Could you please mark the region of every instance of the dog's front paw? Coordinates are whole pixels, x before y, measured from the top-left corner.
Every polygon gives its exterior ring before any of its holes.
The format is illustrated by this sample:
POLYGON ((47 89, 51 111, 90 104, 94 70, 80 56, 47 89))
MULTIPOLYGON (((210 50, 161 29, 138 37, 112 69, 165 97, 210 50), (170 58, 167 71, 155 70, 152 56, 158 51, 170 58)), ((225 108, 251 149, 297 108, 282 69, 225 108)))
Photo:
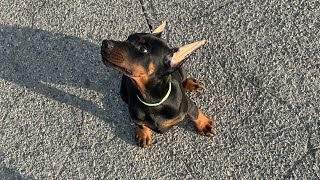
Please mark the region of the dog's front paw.
POLYGON ((184 89, 188 92, 196 93, 197 92, 201 92, 205 87, 200 81, 193 78, 187 78, 184 82, 183 80, 183 85, 184 89))
POLYGON ((151 131, 148 127, 142 126, 144 127, 139 127, 137 131, 136 135, 135 139, 136 138, 137 145, 140 147, 145 148, 152 143, 151 132, 151 131))
POLYGON ((201 110, 199 110, 199 113, 197 118, 190 116, 195 124, 196 127, 201 134, 206 136, 211 137, 216 134, 216 132, 215 123, 211 120, 205 115, 203 114, 201 110))
POLYGON ((205 119, 207 120, 200 120, 200 122, 198 123, 196 123, 196 127, 201 134, 207 136, 207 137, 211 137, 216 134, 216 131, 213 121, 209 119, 205 119))

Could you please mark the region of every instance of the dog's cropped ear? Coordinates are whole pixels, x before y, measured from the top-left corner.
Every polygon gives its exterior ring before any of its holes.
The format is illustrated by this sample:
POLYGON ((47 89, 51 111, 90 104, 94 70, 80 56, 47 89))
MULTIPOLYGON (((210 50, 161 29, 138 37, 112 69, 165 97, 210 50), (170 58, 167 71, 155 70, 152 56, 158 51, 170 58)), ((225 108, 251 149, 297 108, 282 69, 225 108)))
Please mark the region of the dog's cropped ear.
POLYGON ((166 25, 166 20, 164 20, 161 25, 156 28, 152 33, 154 35, 158 37, 161 37, 161 33, 162 33, 166 25))
POLYGON ((192 53, 207 42, 206 40, 200 40, 202 41, 193 42, 195 43, 188 44, 176 49, 174 49, 174 52, 172 57, 170 61, 170 67, 176 69, 174 68, 180 67, 183 63, 191 54, 192 53))

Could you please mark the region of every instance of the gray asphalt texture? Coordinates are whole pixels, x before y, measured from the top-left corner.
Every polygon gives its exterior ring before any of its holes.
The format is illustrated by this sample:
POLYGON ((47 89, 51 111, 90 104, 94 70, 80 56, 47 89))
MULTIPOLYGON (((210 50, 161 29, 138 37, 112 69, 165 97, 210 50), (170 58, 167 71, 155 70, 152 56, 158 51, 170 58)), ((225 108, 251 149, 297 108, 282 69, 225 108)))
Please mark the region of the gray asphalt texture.
POLYGON ((320 1, 214 1, 206 0, 165 2, 145 0, 123 1, 119 0, 97 1, 54 0, 12 1, 0 0, 0 179, 229 179, 230 177, 246 179, 256 178, 275 179, 291 178, 296 179, 320 179, 320 174, 320 1), (138 148, 134 141, 135 125, 131 123, 126 105, 120 100, 119 91, 121 75, 101 64, 100 45, 102 39, 124 40, 132 32, 149 32, 149 25, 155 27, 168 17, 168 24, 163 36, 172 48, 206 38, 210 42, 192 55, 184 65, 190 76, 199 79, 206 85, 206 89, 200 94, 190 96, 207 115, 216 120, 218 135, 210 139, 201 136, 188 118, 165 135, 153 133, 154 143, 147 149, 138 148))

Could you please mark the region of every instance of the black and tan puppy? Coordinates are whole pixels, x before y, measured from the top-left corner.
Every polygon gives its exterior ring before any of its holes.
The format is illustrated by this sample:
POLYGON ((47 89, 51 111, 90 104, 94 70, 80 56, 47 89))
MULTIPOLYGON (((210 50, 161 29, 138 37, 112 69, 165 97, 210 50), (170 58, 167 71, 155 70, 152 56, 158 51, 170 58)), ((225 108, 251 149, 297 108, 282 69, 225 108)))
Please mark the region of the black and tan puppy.
POLYGON ((192 78, 187 78, 185 70, 181 66, 185 59, 195 50, 207 42, 203 40, 177 48, 170 48, 160 36, 167 22, 163 22, 158 28, 151 33, 138 33, 130 35, 126 41, 121 41, 103 40, 101 48, 101 53, 103 61, 105 65, 123 73, 120 92, 122 100, 128 104, 130 116, 138 126, 136 137, 137 144, 141 147, 146 147, 151 144, 152 140, 151 135, 151 130, 161 133, 166 132, 176 124, 184 119, 187 114, 192 119, 200 133, 207 136, 212 136, 215 132, 214 123, 197 108, 194 102, 187 97, 185 91, 197 92, 204 87, 200 82, 192 78))

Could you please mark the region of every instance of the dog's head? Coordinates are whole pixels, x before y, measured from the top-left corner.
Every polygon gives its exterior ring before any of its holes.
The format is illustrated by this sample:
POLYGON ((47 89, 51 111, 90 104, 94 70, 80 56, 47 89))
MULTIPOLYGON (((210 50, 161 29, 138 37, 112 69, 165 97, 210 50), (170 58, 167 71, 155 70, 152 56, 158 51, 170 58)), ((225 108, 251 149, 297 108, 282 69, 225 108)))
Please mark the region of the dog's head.
POLYGON ((164 29, 166 23, 165 21, 157 28, 151 33, 136 33, 129 36, 127 40, 123 41, 103 40, 101 48, 101 53, 104 64, 114 69, 119 71, 125 75, 132 78, 137 78, 145 76, 161 76, 166 75, 171 73, 179 67, 190 54, 202 45, 207 42, 204 40, 200 41, 183 46, 179 48, 170 48, 165 41, 161 38, 161 34, 164 29))

